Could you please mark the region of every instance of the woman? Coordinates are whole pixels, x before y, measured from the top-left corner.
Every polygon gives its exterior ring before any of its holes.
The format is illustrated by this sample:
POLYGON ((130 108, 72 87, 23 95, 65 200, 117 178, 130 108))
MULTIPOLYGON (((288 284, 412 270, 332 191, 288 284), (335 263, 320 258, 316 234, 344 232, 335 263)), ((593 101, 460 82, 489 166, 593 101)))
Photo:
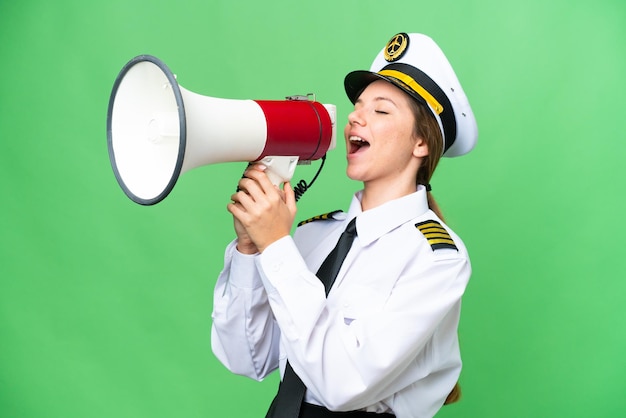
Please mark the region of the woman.
POLYGON ((279 366, 284 378, 267 417, 432 417, 454 391, 461 367, 457 333, 461 300, 471 272, 467 251, 461 239, 444 223, 431 195, 429 183, 440 156, 462 155, 473 148, 477 135, 475 120, 464 93, 448 61, 435 43, 425 35, 400 33, 392 38, 374 61, 371 71, 354 71, 345 78, 346 93, 355 106, 345 128, 348 178, 363 182, 363 189, 354 195, 348 212, 334 212, 300 224, 292 238, 289 234, 296 214, 295 194, 288 183, 282 190, 271 184, 260 165, 248 169, 228 207, 234 218, 237 239, 226 248, 225 265, 215 288, 212 338, 213 352, 233 372, 260 380, 279 366), (356 234, 334 283, 321 283, 324 261, 352 219, 356 225, 356 234))

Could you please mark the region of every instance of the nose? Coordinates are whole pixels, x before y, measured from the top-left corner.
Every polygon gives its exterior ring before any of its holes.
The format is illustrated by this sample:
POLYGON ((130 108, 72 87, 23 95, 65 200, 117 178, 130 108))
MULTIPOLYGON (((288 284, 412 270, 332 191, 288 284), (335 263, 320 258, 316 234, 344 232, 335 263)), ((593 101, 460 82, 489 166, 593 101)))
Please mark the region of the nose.
POLYGON ((363 126, 364 124, 364 120, 361 114, 358 110, 354 109, 348 116, 348 122, 350 126, 357 124, 363 126))

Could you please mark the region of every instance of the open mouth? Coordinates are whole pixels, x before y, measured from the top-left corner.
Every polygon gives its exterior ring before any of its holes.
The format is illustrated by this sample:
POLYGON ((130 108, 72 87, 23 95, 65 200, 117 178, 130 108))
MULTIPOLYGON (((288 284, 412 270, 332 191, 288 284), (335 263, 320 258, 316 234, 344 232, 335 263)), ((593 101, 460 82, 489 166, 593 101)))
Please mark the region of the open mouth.
POLYGON ((350 136, 349 139, 349 153, 351 154, 359 152, 369 148, 370 144, 366 141, 360 137, 356 136, 350 136))

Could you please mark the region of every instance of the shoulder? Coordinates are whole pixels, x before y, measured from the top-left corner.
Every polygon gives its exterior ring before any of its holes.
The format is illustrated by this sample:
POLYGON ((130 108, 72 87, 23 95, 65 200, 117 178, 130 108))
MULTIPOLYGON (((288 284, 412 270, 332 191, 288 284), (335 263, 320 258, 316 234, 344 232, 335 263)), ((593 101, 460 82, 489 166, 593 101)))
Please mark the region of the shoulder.
POLYGON ((434 216, 427 216, 413 222, 415 233, 418 240, 422 243, 425 250, 433 254, 434 258, 467 258, 467 252, 464 244, 460 237, 448 226, 441 220, 434 216))
POLYGON ((415 223, 415 227, 427 241, 433 251, 444 249, 450 249, 458 251, 458 247, 448 231, 442 224, 442 223, 435 219, 429 219, 415 223))
POLYGON ((312 217, 298 223, 298 226, 295 230, 293 237, 296 244, 303 255, 312 251, 319 246, 322 241, 326 240, 329 236, 333 236, 342 226, 347 214, 340 210, 330 212, 312 217))
POLYGON ((341 220, 345 219, 345 213, 339 209, 334 211, 330 212, 324 214, 318 215, 299 222, 297 226, 300 227, 313 222, 324 221, 330 221, 341 220))

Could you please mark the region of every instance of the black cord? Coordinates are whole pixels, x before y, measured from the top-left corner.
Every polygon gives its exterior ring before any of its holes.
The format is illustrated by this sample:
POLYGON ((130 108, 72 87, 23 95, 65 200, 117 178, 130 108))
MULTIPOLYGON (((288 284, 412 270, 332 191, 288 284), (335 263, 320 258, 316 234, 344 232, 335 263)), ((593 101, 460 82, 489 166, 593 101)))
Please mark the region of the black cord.
POLYGON ((303 194, 311 187, 321 172, 325 162, 326 158, 326 153, 321 159, 321 163, 319 167, 317 172, 309 184, 304 180, 300 180, 293 188, 295 194, 295 198, 297 202, 303 194))

